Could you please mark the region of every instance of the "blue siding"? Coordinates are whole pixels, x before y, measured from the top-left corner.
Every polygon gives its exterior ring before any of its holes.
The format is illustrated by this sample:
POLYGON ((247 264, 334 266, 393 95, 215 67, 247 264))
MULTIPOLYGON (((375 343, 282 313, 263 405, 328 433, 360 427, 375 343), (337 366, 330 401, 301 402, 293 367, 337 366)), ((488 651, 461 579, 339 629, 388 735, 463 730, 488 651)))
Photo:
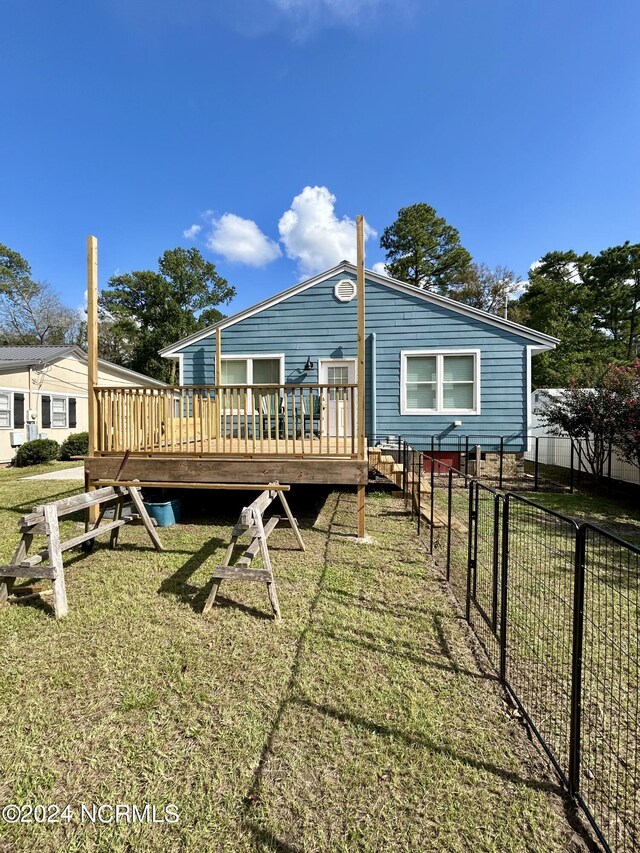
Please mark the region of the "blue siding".
MULTIPOLYGON (((463 426, 454 431, 464 434, 504 435, 525 432, 528 389, 526 383, 526 338, 441 306, 435 305, 368 280, 366 300, 367 352, 367 384, 371 388, 370 363, 371 332, 376 332, 377 433, 408 434, 450 432, 453 419, 462 420, 463 426), (400 350, 472 348, 481 350, 481 415, 400 415, 400 350)), ((351 275, 342 273, 237 323, 222 332, 222 350, 225 355, 238 354, 285 353, 285 382, 292 383, 318 382, 318 358, 356 357, 356 302, 341 303, 332 295, 335 282, 351 275), (306 373, 302 370, 309 355, 315 368, 306 373)), ((215 380, 215 339, 214 335, 183 348, 183 383, 188 384, 213 384, 215 380)), ((367 416, 370 430, 371 416, 370 409, 367 416)))

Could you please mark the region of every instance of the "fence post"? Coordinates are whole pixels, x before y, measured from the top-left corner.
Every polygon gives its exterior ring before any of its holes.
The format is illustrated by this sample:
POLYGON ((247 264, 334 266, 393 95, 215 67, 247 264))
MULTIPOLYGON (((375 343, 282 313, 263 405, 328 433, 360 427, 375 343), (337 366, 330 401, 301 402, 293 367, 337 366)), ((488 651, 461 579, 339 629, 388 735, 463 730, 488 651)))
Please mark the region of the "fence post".
POLYGON ((496 494, 494 497, 493 539, 492 578, 492 630, 495 636, 497 632, 498 600, 498 590, 499 584, 498 575, 500 563, 499 561, 500 541, 500 516, 501 518, 500 504, 502 497, 496 494))
POLYGON ((448 582, 450 578, 451 546, 451 532, 452 510, 452 497, 453 469, 449 468, 448 474, 447 521, 447 533, 446 556, 446 578, 448 582))
POLYGON ((539 436, 535 436, 535 448, 534 471, 534 491, 538 491, 539 487, 539 436))
POLYGON ((420 534, 421 530, 421 487, 423 463, 423 456, 421 452, 418 455, 417 490, 417 533, 420 534))
MULTIPOLYGON (((431 492, 430 499, 430 514, 431 518, 430 533, 430 553, 433 554, 434 544, 434 522, 435 500, 435 459, 432 454, 431 464, 430 483, 431 492)), ((433 435, 432 437, 432 445, 433 443, 433 435)))
POLYGON ((574 440, 570 439, 570 491, 573 495, 574 489, 574 446, 573 441, 574 440))
POLYGON ((477 483, 472 480, 469 490, 468 530, 468 549, 467 572, 467 581, 466 596, 465 615, 466 621, 470 624, 471 590, 471 574, 474 560, 473 553, 474 531, 474 520, 475 516, 474 509, 474 494, 477 490, 477 483))
POLYGON ((405 512, 407 508, 408 492, 408 475, 407 466, 408 462, 407 455, 407 444, 404 438, 402 440, 402 458, 403 474, 402 485, 405 504, 405 512))
POLYGON ((502 435, 500 438, 500 446, 499 469, 499 488, 502 489, 503 487, 503 479, 504 457, 504 438, 502 435))
POLYGON ((469 450, 469 435, 466 435, 465 440, 465 464, 464 468, 465 488, 468 486, 468 472, 469 450))
POLYGON ((508 592, 509 535, 509 495, 507 494, 503 501, 502 520, 502 544, 501 567, 501 593, 499 646, 500 650, 499 673, 500 681, 504 684, 506 680, 507 656, 507 616, 508 592))
MULTIPOLYGON (((410 452, 411 454, 411 461, 410 465, 411 469, 411 481, 410 485, 411 493, 411 498, 410 502, 411 506, 411 516, 412 522, 414 518, 416 497, 415 491, 416 487, 415 480, 415 450, 412 448, 410 452)), ((407 451, 407 455, 409 455, 409 451, 407 451)))
POLYGON ((579 789, 580 761, 582 670, 583 637, 584 623, 584 601, 586 538, 585 528, 581 525, 577 528, 575 548, 574 608, 573 621, 572 672, 571 697, 570 740, 569 751, 569 771, 568 776, 570 796, 575 796, 579 789))

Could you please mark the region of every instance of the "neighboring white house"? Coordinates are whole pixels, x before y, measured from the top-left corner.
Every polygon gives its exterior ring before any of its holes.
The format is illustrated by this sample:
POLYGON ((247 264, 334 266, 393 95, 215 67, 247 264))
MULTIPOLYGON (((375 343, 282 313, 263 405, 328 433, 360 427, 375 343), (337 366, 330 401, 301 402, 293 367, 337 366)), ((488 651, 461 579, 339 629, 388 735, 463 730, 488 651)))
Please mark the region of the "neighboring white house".
MULTIPOLYGON (((60 443, 72 433, 86 431, 88 427, 88 378, 87 355, 81 348, 72 346, 0 346, 0 463, 11 461, 18 446, 31 438, 43 436, 54 439, 60 443)), ((99 359, 99 385, 114 387, 165 387, 163 382, 99 359)))
MULTIPOLYGON (((546 400, 561 397, 567 393, 568 389, 551 388, 553 389, 537 389, 531 393, 531 424, 530 435, 538 437, 537 448, 539 463, 567 468, 571 468, 571 442, 568 436, 553 436, 541 418, 541 412, 544 407, 546 400)), ((640 471, 636 467, 621 459, 614 450, 611 457, 611 464, 605 463, 604 473, 614 479, 638 484, 640 477, 640 471)), ((536 452, 535 441, 530 440, 528 450, 524 457, 528 460, 534 461, 536 452)), ((574 452, 574 466, 577 470, 580 464, 579 453, 574 452)), ((586 466, 582 462, 581 469, 586 471, 586 466)), ((582 442, 575 444, 577 450, 582 442)))

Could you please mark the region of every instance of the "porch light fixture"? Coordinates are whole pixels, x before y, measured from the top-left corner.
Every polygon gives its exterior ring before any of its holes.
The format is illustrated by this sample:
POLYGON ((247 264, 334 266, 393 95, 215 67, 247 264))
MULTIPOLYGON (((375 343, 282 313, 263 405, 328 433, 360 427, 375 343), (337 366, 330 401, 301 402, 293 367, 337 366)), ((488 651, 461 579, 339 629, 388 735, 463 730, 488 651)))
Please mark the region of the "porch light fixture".
POLYGON ((309 355, 304 366, 303 370, 306 371, 312 370, 314 366, 313 361, 312 363, 311 359, 309 355))

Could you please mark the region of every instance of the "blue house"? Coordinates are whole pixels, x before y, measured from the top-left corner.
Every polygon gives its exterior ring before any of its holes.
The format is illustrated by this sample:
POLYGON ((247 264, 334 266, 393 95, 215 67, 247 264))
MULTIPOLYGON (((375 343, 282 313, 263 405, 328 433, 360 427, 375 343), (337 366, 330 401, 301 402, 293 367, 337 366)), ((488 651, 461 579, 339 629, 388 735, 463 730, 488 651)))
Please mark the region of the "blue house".
MULTIPOLYGON (((528 431, 530 418, 531 358, 537 353, 554 348, 555 338, 430 292, 423 291, 392 278, 366 270, 366 431, 367 435, 520 436, 528 431)), ((162 356, 179 361, 180 385, 318 386, 320 396, 322 385, 348 386, 356 382, 356 267, 346 261, 160 351, 162 356), (220 335, 221 377, 216 376, 216 337, 220 335)), ((349 405, 343 405, 340 413, 335 412, 335 394, 326 393, 314 430, 330 434, 349 434, 351 427, 349 405)))

